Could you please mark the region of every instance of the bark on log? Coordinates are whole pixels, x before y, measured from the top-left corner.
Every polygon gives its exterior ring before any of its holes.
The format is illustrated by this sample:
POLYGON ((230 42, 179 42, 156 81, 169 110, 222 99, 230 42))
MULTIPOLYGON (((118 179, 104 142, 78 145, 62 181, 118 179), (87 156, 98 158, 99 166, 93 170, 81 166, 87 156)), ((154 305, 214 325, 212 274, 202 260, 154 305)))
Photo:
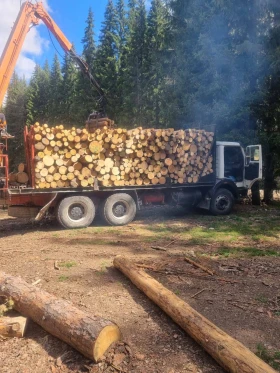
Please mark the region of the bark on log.
POLYGON ((52 295, 40 289, 25 282, 23 279, 10 276, 0 271, 0 293, 8 298, 12 298, 14 302, 14 308, 23 315, 30 318, 51 334, 62 340, 76 349, 85 356, 98 362, 112 343, 119 340, 121 336, 120 331, 117 325, 110 321, 97 316, 93 316, 78 309, 69 302, 59 299, 52 295))
POLYGON ((241 343, 227 334, 195 310, 169 290, 162 285, 157 281, 140 269, 126 258, 118 255, 114 260, 114 266, 120 270, 124 274, 142 291, 163 310, 194 339, 226 370, 233 373, 276 373, 275 371, 241 343))
POLYGON ((1 317, 0 320, 0 335, 4 337, 8 337, 12 338, 14 337, 21 338, 24 336, 27 320, 25 317, 20 316, 18 317, 1 317))

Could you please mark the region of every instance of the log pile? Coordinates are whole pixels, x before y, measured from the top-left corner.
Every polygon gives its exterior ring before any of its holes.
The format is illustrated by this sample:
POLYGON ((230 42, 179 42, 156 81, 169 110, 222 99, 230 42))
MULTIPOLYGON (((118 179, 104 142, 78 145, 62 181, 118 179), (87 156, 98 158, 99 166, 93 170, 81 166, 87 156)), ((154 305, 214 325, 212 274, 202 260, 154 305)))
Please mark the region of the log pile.
POLYGON ((9 185, 14 186, 28 185, 27 184, 29 180, 29 177, 26 171, 26 165, 23 163, 22 163, 18 165, 18 172, 13 173, 9 174, 9 185))
POLYGON ((35 180, 36 188, 93 187, 96 178, 99 185, 106 187, 162 185, 169 183, 178 184, 197 183, 201 177, 213 173, 213 159, 211 155, 214 133, 199 130, 149 129, 137 128, 130 130, 119 128, 110 128, 103 126, 90 133, 86 128, 82 129, 74 128, 66 129, 61 125, 51 128, 47 124, 41 125, 37 123, 33 126, 35 150, 35 180))

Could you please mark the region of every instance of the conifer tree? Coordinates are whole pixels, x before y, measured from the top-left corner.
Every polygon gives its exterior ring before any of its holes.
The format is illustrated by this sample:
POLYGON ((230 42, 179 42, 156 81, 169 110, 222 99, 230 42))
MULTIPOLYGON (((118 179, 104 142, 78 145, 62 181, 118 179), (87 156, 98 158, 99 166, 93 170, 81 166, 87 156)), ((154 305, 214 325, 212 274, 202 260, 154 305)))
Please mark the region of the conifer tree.
POLYGON ((15 166, 21 162, 24 158, 23 133, 24 127, 26 124, 26 116, 27 86, 25 78, 19 78, 16 72, 14 74, 8 89, 5 109, 5 113, 8 125, 8 129, 9 133, 15 135, 15 139, 12 140, 9 145, 10 169, 13 170, 15 166))
POLYGON ((147 21, 145 0, 129 1, 130 8, 128 21, 129 27, 128 40, 127 44, 126 71, 124 93, 124 99, 125 121, 127 124, 148 125, 145 116, 145 108, 144 95, 146 86, 145 75, 147 52, 146 43, 147 21))
MULTIPOLYGON (((81 71, 79 71, 77 81, 77 93, 73 107, 73 111, 75 114, 76 121, 76 125, 84 125, 85 121, 90 113, 97 108, 98 95, 95 89, 91 84, 89 80, 85 77, 81 71)), ((85 61, 88 65, 92 73, 94 73, 95 69, 96 47, 94 37, 94 15, 92 10, 90 7, 88 14, 84 36, 82 40, 83 48, 83 57, 85 61)))
POLYGON ((124 0, 118 0, 116 5, 117 17, 117 34, 118 38, 117 59, 117 98, 116 103, 117 109, 114 116, 117 122, 121 123, 125 123, 124 101, 126 78, 127 56, 127 47, 128 29, 128 24, 127 13, 125 7, 124 0))
POLYGON ((57 124, 60 122, 62 114, 62 81, 63 81, 60 63, 57 54, 55 54, 51 71, 50 80, 51 93, 49 103, 49 123, 53 124, 57 124))
POLYGON ((170 86, 166 82, 169 73, 168 68, 169 55, 168 46, 168 37, 170 32, 169 27, 169 23, 166 8, 161 0, 152 0, 150 11, 148 16, 147 37, 146 83, 147 87, 145 90, 146 114, 149 119, 149 123, 153 126, 161 126, 168 125, 170 118, 168 117, 172 106, 170 86))
POLYGON ((107 99, 108 97, 107 113, 113 117, 118 106, 116 101, 117 95, 117 72, 118 68, 117 63, 118 48, 117 21, 116 11, 112 0, 108 0, 104 18, 105 19, 102 25, 100 41, 100 45, 97 52, 96 59, 96 74, 99 83, 105 92, 107 99))
POLYGON ((49 113, 51 96, 50 79, 50 71, 49 66, 46 60, 43 70, 39 65, 36 65, 35 69, 30 81, 27 93, 27 102, 26 106, 27 112, 27 125, 33 125, 36 121, 43 122, 48 122, 50 117, 49 113))
POLYGON ((62 69, 63 78, 62 87, 62 96, 61 113, 62 111, 61 122, 64 124, 73 126, 76 122, 78 120, 77 115, 75 111, 75 106, 77 91, 77 82, 78 74, 77 69, 71 57, 67 53, 64 58, 62 69))

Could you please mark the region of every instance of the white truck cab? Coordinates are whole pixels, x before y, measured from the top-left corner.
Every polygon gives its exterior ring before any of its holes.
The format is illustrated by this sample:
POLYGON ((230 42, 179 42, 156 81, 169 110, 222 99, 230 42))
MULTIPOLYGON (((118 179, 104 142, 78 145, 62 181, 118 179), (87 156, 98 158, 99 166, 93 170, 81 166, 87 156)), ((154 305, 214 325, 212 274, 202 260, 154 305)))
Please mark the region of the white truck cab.
POLYGON ((227 178, 232 180, 236 185, 239 191, 244 191, 250 189, 255 182, 262 179, 263 173, 262 150, 261 145, 251 145, 247 147, 245 152, 239 142, 216 142, 216 171, 217 179, 222 179, 227 178))

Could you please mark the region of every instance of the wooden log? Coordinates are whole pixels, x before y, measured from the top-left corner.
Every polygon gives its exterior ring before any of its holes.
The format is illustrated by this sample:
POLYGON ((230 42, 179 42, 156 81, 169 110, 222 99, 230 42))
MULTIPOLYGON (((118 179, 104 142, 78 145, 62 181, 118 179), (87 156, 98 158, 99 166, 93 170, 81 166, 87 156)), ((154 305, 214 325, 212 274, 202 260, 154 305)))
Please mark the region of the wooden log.
POLYGON ((192 308, 185 302, 173 293, 126 258, 118 255, 114 260, 114 266, 127 276, 130 280, 165 312, 193 338, 228 372, 237 373, 277 373, 269 366, 241 343, 230 336, 192 308))
POLYGON ((53 157, 49 156, 51 155, 47 155, 43 157, 43 162, 47 168, 48 167, 49 167, 53 165, 54 164, 54 160, 53 157))
POLYGON ((21 172, 17 173, 17 182, 21 184, 26 184, 29 180, 28 174, 24 172, 21 172))
POLYGON ((23 279, 10 276, 0 271, 0 293, 9 298, 13 299, 15 309, 41 326, 48 332, 72 346, 85 356, 97 362, 104 354, 112 343, 118 341, 121 337, 119 327, 111 321, 90 314, 82 311, 75 307, 69 302, 59 299, 35 286, 26 283, 23 279))
POLYGON ((18 172, 24 172, 26 169, 26 165, 24 163, 20 163, 18 166, 18 172))
POLYGON ((6 337, 15 338, 13 337, 21 338, 23 337, 26 329, 27 318, 20 316, 18 317, 1 317, 0 320, 0 335, 4 337, 6 337))

